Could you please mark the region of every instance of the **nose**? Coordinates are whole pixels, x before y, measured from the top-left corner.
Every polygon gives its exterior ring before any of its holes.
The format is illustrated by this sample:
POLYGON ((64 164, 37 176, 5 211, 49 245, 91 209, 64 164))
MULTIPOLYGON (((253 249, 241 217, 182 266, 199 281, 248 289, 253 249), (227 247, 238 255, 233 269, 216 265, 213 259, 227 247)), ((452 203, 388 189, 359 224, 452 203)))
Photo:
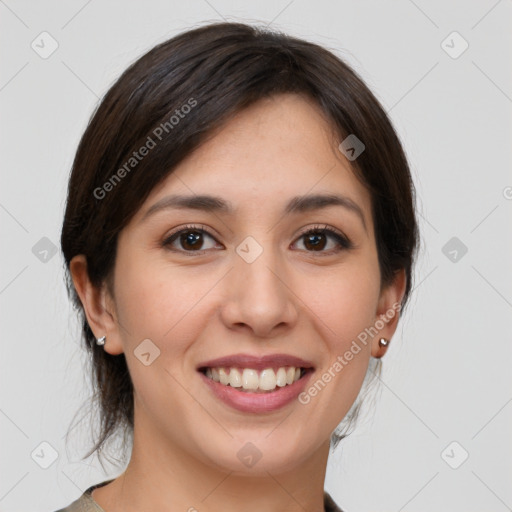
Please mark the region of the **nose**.
POLYGON ((298 317, 298 299, 292 288, 290 273, 286 271, 285 264, 270 250, 265 249, 255 261, 249 263, 237 254, 234 255, 234 267, 230 272, 225 287, 225 292, 221 314, 221 319, 229 329, 242 331, 247 330, 254 336, 265 338, 281 335, 296 324, 298 317))

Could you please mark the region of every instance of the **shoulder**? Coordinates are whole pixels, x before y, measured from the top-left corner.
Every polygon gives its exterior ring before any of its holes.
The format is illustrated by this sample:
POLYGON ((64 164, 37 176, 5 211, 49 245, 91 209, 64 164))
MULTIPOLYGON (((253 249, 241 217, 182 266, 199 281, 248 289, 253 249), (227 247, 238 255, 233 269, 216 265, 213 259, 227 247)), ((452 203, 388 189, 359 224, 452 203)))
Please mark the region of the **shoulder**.
POLYGON ((91 495, 92 491, 97 488, 107 484, 113 481, 112 479, 91 486, 77 499, 71 503, 66 507, 58 510, 55 512, 105 512, 93 499, 91 495))
POLYGON ((343 512, 334 501, 330 495, 325 490, 324 493, 324 506, 325 512, 343 512))

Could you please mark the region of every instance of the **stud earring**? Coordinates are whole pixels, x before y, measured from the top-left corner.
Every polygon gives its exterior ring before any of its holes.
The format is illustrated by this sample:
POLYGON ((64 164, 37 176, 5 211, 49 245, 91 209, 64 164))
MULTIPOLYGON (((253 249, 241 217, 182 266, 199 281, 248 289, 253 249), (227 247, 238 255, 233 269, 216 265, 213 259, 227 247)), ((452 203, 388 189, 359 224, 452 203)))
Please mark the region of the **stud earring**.
POLYGON ((379 345, 380 347, 384 347, 388 346, 389 342, 390 341, 385 338, 381 338, 379 341, 379 345))
POLYGON ((104 345, 106 340, 106 336, 102 336, 102 337, 97 339, 96 341, 97 345, 104 345))

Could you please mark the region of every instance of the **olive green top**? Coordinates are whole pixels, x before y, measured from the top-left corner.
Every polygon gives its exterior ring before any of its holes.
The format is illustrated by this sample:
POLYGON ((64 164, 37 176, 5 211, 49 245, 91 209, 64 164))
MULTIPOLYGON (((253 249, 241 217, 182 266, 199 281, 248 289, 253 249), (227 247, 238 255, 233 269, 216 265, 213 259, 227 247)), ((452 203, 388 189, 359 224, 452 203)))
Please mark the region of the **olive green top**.
MULTIPOLYGON (((114 481, 113 480, 108 480, 90 487, 76 500, 66 507, 55 512, 105 512, 93 499, 91 495, 93 490, 114 481)), ((343 512, 336 504, 328 493, 324 490, 324 504, 325 512, 343 512)))

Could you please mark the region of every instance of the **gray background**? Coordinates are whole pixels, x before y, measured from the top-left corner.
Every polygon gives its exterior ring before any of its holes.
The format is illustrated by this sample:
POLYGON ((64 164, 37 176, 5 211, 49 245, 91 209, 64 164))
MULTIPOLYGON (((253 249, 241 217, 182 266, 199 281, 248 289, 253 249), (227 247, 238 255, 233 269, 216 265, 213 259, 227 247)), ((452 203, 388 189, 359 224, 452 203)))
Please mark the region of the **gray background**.
POLYGON ((89 424, 75 428, 67 446, 64 437, 74 415, 90 394, 85 356, 79 346, 78 329, 64 290, 61 253, 43 252, 58 246, 67 178, 77 144, 96 103, 125 67, 153 45, 195 25, 219 19, 261 21, 332 48, 361 74, 389 112, 407 151, 416 184, 423 241, 411 304, 386 356, 378 400, 369 405, 356 430, 330 458, 325 487, 345 511, 504 511, 512 508, 512 388, 510 380, 512 284, 510 265, 512 253, 511 220, 512 201, 511 146, 512 76, 510 65, 512 49, 512 1, 385 1, 343 2, 194 0, 189 2, 72 0, 64 2, 0 0, 0 47, 1 165, 0 222, 2 245, 0 272, 1 341, 0 460, 0 511, 53 511, 77 498, 88 486, 122 472, 111 467, 105 475, 95 456, 80 462, 78 448, 89 447, 89 424), (52 48, 45 30, 59 45, 46 60, 39 54, 52 48), (52 446, 59 456, 46 470, 42 466, 52 461, 52 446))

